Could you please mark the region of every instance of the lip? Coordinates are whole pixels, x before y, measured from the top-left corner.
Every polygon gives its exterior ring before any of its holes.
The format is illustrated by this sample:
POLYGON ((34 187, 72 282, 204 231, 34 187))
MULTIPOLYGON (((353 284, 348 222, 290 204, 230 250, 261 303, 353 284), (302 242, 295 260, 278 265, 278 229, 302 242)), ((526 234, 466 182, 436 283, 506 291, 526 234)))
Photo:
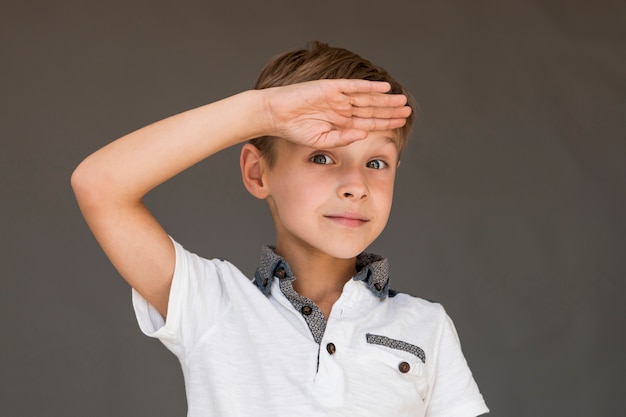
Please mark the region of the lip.
POLYGON ((347 227, 357 227, 361 226, 369 221, 369 219, 357 213, 353 213, 345 212, 347 213, 342 213, 326 215, 324 217, 332 221, 347 227))

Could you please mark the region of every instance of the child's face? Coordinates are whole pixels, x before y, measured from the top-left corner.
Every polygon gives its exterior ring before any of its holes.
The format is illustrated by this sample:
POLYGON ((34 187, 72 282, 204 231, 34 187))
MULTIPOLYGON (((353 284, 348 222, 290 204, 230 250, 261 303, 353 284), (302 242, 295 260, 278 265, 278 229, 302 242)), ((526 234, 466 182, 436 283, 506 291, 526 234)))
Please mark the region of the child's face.
POLYGON ((277 251, 302 249, 308 254, 321 253, 342 259, 352 258, 360 253, 379 236, 387 223, 392 203, 393 188, 398 161, 398 151, 391 131, 370 132, 365 140, 355 142, 347 146, 325 150, 318 150, 278 139, 276 145, 276 163, 269 171, 266 177, 269 193, 267 200, 273 215, 277 233, 277 251))

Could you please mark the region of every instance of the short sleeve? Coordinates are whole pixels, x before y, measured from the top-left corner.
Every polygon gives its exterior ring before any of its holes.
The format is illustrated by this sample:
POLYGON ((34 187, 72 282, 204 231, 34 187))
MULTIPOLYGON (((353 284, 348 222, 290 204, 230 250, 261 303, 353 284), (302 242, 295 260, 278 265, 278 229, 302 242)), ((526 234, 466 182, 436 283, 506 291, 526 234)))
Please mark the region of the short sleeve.
POLYGON ((157 338, 178 357, 182 357, 195 345, 196 341, 214 325, 228 302, 228 298, 222 282, 232 266, 225 261, 205 259, 187 251, 179 244, 173 240, 176 253, 175 268, 168 303, 168 313, 166 319, 136 291, 132 289, 132 301, 138 323, 141 330, 146 336, 157 338))
POLYGON ((462 352, 460 342, 452 320, 446 315, 442 330, 436 357, 435 372, 431 396, 425 417, 474 417, 490 412, 487 407, 469 368, 466 360, 462 352))

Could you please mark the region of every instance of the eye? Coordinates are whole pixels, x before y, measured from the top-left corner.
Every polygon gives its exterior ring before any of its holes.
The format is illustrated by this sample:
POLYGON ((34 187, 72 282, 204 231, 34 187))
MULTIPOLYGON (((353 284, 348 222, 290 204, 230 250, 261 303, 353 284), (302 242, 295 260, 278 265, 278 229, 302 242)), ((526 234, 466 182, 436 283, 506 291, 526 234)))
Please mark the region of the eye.
POLYGON ((382 160, 378 159, 377 159, 367 162, 366 166, 369 168, 376 169, 382 169, 388 166, 388 164, 382 160))
POLYGON ((317 154, 310 158, 310 161, 316 164, 332 164, 335 162, 327 155, 321 154, 317 154))

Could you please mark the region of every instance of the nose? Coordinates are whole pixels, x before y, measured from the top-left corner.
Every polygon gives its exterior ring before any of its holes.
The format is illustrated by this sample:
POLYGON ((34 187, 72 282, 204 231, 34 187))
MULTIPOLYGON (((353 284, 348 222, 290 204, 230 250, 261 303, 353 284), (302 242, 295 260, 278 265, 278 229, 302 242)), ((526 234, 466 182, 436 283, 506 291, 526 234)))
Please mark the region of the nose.
POLYGON ((351 167, 343 170, 340 177, 337 192, 340 198, 344 199, 359 200, 367 198, 369 191, 368 185, 364 173, 359 167, 351 167))

